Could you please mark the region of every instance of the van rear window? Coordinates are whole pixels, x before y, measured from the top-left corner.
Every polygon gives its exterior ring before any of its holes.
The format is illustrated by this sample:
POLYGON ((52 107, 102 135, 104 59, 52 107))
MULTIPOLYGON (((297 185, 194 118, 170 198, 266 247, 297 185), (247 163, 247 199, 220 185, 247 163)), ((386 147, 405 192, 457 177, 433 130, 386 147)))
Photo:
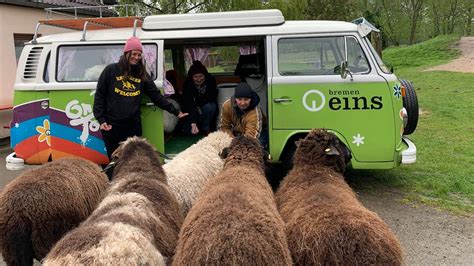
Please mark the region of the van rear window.
MULTIPOLYGON (((109 64, 118 62, 119 58, 123 53, 123 44, 118 44, 114 45, 68 45, 60 46, 58 52, 56 79, 59 82, 86 82, 97 81, 104 68, 109 64)), ((147 66, 147 70, 154 80, 157 75, 157 45, 153 44, 144 44, 144 58, 147 66)))
MULTIPOLYGON (((280 39, 278 43, 278 68, 280 75, 286 76, 305 75, 339 75, 339 66, 345 57, 344 44, 344 37, 340 36, 332 37, 319 37, 297 38, 288 38, 280 39)), ((352 73, 368 73, 370 69, 366 56, 355 38, 351 36, 347 38, 347 56, 348 66, 352 73)))

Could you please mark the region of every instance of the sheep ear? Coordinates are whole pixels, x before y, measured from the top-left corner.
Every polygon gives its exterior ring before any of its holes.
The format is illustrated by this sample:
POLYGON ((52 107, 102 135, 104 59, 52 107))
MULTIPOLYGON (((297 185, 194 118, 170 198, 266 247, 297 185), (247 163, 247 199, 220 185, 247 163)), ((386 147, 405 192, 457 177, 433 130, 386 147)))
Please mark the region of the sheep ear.
POLYGON ((324 150, 324 151, 326 154, 327 155, 340 155, 339 151, 331 144, 329 147, 324 150))
POLYGON ((295 141, 296 148, 297 147, 299 147, 302 141, 300 138, 299 140, 295 141))
POLYGON ((227 147, 223 149, 219 155, 221 158, 222 159, 226 159, 228 157, 229 149, 228 147, 227 147))
POLYGON ((120 153, 121 153, 119 148, 118 148, 112 153, 111 158, 112 160, 120 158, 120 153))

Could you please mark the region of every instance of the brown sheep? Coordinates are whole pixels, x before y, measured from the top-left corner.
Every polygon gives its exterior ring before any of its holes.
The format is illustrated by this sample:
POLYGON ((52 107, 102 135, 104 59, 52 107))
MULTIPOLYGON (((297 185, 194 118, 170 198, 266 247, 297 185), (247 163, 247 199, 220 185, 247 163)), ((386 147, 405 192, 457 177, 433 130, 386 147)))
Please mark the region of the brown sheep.
POLYGON ((65 158, 48 163, 38 168, 25 172, 7 185, 0 195, 0 248, 5 262, 9 265, 33 265, 33 259, 42 260, 57 241, 67 232, 75 227, 89 216, 95 208, 100 200, 102 192, 106 189, 108 181, 107 177, 96 164, 81 158, 65 158))
POLYGON ((340 142, 335 135, 324 130, 312 130, 305 139, 300 141, 294 156, 294 167, 284 179, 276 194, 277 205, 283 219, 286 223, 286 231, 289 245, 295 265, 399 265, 403 262, 400 244, 396 237, 385 223, 374 213, 365 208, 357 199, 354 193, 344 180, 343 174, 346 164, 345 155, 348 151, 344 144, 340 142))
POLYGON ((291 258, 284 232, 284 224, 278 213, 271 188, 264 175, 264 153, 257 140, 241 136, 234 139, 225 153, 227 157, 222 171, 206 185, 188 214, 181 229, 176 254, 172 265, 291 265, 291 258))
POLYGON ((85 264, 109 264, 138 265, 164 265, 174 254, 180 227, 183 220, 179 206, 175 197, 170 191, 158 155, 154 149, 145 139, 134 137, 126 140, 113 154, 114 159, 117 163, 114 172, 112 183, 104 199, 88 219, 76 229, 65 236, 52 250, 45 260, 44 265, 85 264))

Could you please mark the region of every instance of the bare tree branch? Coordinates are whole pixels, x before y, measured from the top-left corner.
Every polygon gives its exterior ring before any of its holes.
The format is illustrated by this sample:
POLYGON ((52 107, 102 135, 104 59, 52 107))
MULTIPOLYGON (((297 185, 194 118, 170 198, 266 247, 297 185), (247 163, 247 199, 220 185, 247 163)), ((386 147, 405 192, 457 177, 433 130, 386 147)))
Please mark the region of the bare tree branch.
POLYGON ((148 4, 143 1, 140 3, 142 4, 146 7, 157 10, 159 12, 163 14, 165 14, 165 12, 161 9, 151 4, 148 4))
POLYGON ((204 2, 201 2, 186 10, 185 13, 188 13, 193 10, 206 3, 206 1, 202 1, 204 2))

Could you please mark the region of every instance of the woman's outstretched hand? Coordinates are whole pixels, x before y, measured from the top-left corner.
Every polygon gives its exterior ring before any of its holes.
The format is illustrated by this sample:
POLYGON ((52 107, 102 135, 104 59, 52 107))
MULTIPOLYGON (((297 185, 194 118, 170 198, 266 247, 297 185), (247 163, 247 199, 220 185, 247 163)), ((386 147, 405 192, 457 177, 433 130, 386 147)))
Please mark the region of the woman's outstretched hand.
POLYGON ((179 120, 180 119, 187 116, 188 115, 190 114, 188 113, 184 113, 180 111, 178 115, 179 120))

